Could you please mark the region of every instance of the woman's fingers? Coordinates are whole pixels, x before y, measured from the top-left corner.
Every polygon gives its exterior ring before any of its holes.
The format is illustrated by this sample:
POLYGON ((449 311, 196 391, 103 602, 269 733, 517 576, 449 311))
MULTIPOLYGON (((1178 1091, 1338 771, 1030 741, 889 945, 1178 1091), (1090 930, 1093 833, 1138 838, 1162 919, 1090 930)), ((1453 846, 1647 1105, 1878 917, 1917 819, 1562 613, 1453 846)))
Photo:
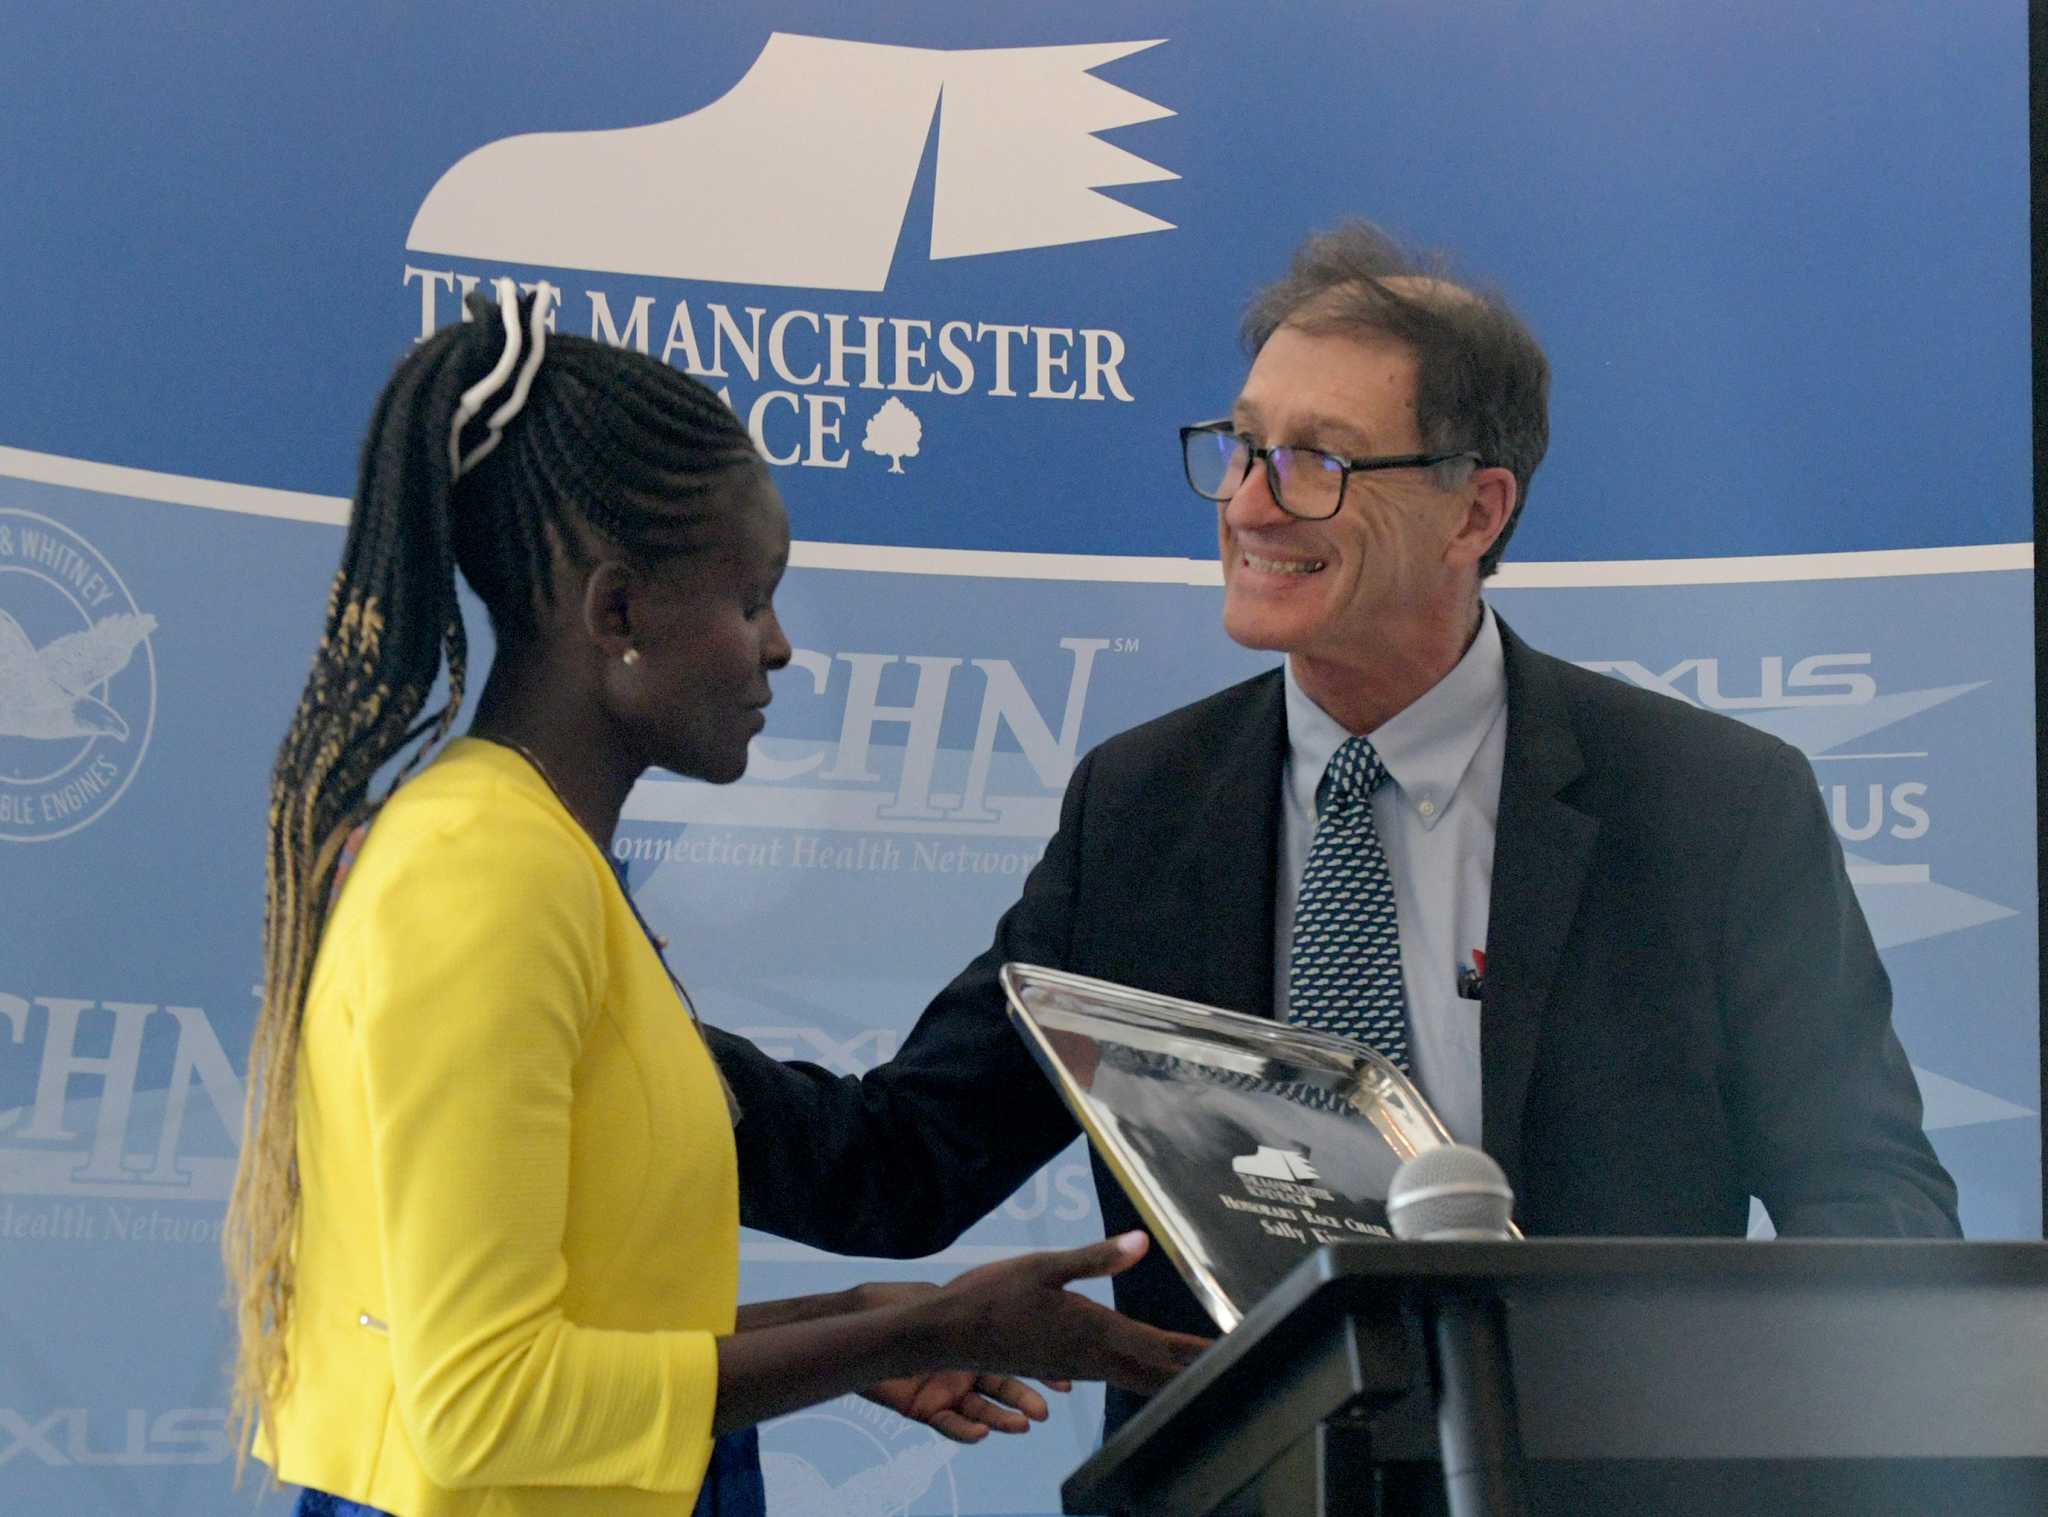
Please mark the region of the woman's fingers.
POLYGON ((1049 1415, 1049 1407, 1042 1395, 1025 1381, 1014 1377, 997 1374, 982 1374, 977 1383, 977 1389, 991 1400, 1012 1408, 1033 1421, 1044 1421, 1049 1415))
POLYGON ((969 1393, 957 1402, 957 1411, 962 1415, 990 1429, 1011 1434, 1022 1434, 1029 1430, 1031 1422, 1023 1413, 976 1393, 969 1393))
POLYGON ((927 1420, 927 1424, 936 1432, 952 1441, 964 1444, 976 1444, 988 1436, 989 1428, 955 1411, 948 1410, 937 1413, 927 1420))

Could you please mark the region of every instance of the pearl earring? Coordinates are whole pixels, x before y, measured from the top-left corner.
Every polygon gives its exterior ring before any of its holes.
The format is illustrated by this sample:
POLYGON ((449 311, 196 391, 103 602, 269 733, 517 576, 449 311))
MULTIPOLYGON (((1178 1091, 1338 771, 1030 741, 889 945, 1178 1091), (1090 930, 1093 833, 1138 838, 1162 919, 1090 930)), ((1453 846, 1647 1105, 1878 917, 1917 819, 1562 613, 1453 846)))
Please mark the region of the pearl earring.
POLYGON ((628 647, 621 656, 622 663, 628 667, 636 666, 640 659, 640 654, 638 648, 628 647))

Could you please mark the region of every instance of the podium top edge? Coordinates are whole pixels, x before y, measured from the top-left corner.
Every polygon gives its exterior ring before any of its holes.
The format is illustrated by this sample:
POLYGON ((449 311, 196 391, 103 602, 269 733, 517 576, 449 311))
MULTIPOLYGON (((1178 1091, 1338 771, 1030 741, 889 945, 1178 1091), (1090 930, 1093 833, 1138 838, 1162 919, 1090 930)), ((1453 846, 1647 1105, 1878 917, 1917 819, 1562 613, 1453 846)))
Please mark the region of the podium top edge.
POLYGON ((2048 1285, 2048 1242, 2012 1241, 1817 1239, 1530 1238, 1525 1240, 1338 1244, 1327 1246, 1306 1259, 1261 1305, 1285 1310, 1331 1285, 1350 1280, 1435 1287, 1455 1281, 1505 1286, 1598 1279, 1677 1288, 1693 1285, 1814 1287, 2048 1285))

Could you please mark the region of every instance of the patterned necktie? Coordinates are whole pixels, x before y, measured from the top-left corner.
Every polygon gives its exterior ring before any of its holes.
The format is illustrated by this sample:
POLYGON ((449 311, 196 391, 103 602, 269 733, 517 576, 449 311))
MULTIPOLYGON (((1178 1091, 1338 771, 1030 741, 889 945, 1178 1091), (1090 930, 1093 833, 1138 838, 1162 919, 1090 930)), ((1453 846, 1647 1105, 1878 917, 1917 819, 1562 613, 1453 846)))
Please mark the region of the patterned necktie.
POLYGON ((1365 1041, 1406 1073, 1409 1063, 1400 949, 1393 881, 1372 815, 1371 795, 1387 778, 1386 768, 1367 738, 1354 735, 1339 747, 1326 769, 1318 822, 1302 874, 1293 931, 1289 976, 1290 1020, 1294 1023, 1365 1041))

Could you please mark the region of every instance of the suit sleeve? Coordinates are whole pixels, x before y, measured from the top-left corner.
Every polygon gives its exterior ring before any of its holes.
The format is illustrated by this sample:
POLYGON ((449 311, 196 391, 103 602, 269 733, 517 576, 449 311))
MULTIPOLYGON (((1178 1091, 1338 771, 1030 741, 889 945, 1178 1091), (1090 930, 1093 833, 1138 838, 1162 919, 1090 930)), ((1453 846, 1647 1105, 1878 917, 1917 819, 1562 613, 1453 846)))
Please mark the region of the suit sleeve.
POLYGON ((1780 1236, 1959 1237, 1955 1186, 1924 1135, 1918 1085, 1891 1023, 1891 992, 1808 763, 1795 749, 1782 745, 1757 791, 1730 888, 1724 956, 1732 1067, 1726 1077, 1739 1155, 1750 1191, 1764 1201, 1780 1236))
POLYGON ((603 990, 602 905, 593 871, 551 818, 507 804, 482 813, 466 808, 447 829, 425 832, 400 873, 372 898, 368 957, 354 1027, 368 1109, 397 1408, 425 1474, 440 1486, 621 1485, 683 1494, 697 1486, 708 1458, 717 1380, 716 1342, 709 1331, 612 1331, 578 1325, 563 1312, 574 1071, 603 990))
POLYGON ((737 1127, 742 1224, 835 1252, 907 1258, 937 1251, 1005 1199, 1076 1136, 1076 1125, 1011 1024, 997 974, 1008 960, 1063 968, 1070 956, 1080 872, 1081 838, 1093 754, 1079 765, 1065 793, 1058 830, 986 949, 930 1003, 896 1056, 862 1077, 836 1076, 812 1063, 776 1061, 737 1036, 709 1027, 706 1034, 743 1112, 737 1127))

